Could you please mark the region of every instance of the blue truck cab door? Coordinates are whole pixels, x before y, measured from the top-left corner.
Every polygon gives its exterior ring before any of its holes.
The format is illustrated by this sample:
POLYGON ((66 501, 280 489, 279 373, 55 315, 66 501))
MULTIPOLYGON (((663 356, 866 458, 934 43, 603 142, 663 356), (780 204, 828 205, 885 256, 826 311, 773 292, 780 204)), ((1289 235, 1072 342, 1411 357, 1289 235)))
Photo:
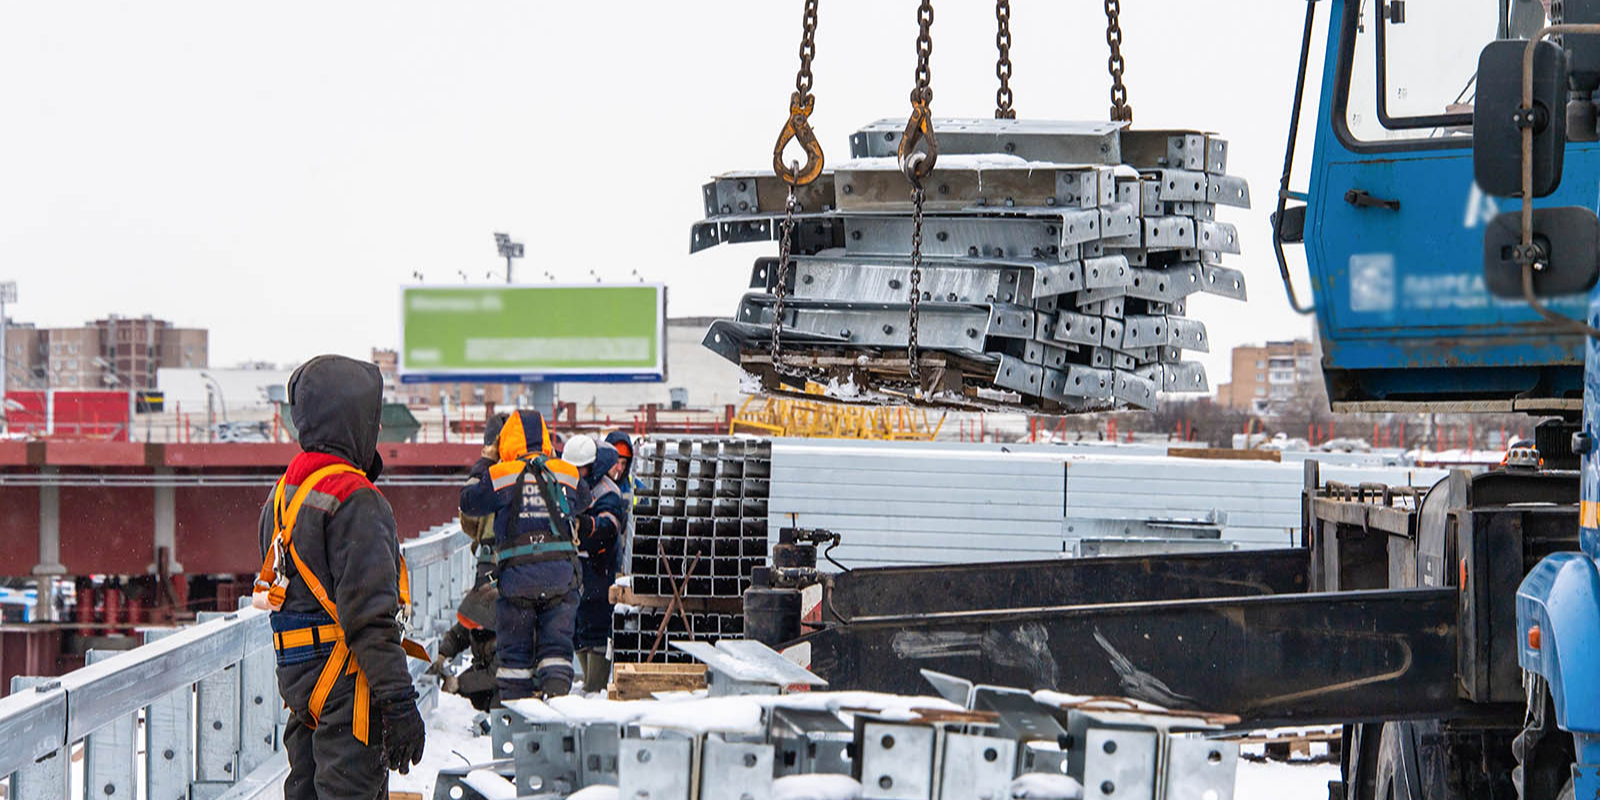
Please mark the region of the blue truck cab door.
MULTIPOLYGON (((1474 82, 1479 51, 1500 34, 1517 32, 1495 0, 1408 0, 1404 4, 1365 0, 1331 0, 1313 161, 1308 186, 1304 238, 1329 396, 1336 410, 1404 410, 1411 404, 1449 400, 1488 401, 1483 410, 1577 408, 1582 386, 1581 337, 1554 330, 1521 301, 1492 298, 1483 283, 1483 232, 1495 214, 1516 208, 1518 202, 1484 195, 1473 182, 1471 130, 1474 82)), ((1571 144, 1561 188, 1539 205, 1595 205, 1600 184, 1600 148, 1571 144)), ((1551 298, 1551 307, 1567 314, 1582 314, 1586 297, 1551 298)), ((1510 5, 1540 8, 1538 21, 1515 21, 1535 29, 1544 21, 1538 1, 1512 0, 1510 5)))

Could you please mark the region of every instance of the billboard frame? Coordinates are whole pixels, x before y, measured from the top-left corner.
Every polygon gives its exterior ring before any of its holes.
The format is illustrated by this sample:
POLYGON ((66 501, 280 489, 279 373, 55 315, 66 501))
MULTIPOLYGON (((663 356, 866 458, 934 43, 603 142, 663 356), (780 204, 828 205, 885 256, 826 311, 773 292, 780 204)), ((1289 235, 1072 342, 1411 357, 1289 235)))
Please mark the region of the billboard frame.
POLYGON ((549 382, 572 383, 639 383, 666 382, 668 375, 667 303, 668 287, 663 283, 562 283, 540 284, 456 284, 421 283, 404 285, 399 290, 398 345, 396 352, 396 373, 400 384, 461 383, 487 383, 520 384, 549 382), (407 292, 411 290, 495 290, 590 289, 607 288, 652 288, 656 290, 657 319, 656 332, 658 347, 655 371, 624 372, 606 368, 581 367, 564 370, 528 371, 508 370, 455 369, 451 368, 422 370, 408 369, 405 333, 407 292))

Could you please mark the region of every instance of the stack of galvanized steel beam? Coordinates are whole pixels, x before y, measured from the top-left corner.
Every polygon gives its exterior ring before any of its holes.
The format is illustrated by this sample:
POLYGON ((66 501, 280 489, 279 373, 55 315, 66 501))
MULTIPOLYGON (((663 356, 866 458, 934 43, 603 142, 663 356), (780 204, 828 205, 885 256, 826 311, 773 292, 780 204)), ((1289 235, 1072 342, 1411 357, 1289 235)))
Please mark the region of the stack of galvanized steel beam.
POLYGON ((669 614, 663 605, 623 608, 614 624, 614 645, 617 661, 646 661, 654 648, 657 657, 683 662, 688 657, 666 646, 670 641, 712 641, 743 636, 740 602, 756 567, 765 565, 768 552, 767 503, 770 489, 771 441, 702 437, 648 440, 639 444, 634 470, 645 486, 638 492, 630 569, 632 593, 638 598, 670 599, 676 582, 685 610, 669 614), (655 635, 665 617, 666 633, 658 644, 655 635))
MULTIPOLYGON (((1210 349, 1204 324, 1186 317, 1188 296, 1200 291, 1245 300, 1244 274, 1221 265, 1222 254, 1240 252, 1236 228, 1217 219, 1218 206, 1249 207, 1247 182, 1226 174, 1227 142, 1196 131, 1129 131, 1117 123, 943 120, 936 123, 941 155, 925 186, 918 334, 925 400, 945 405, 1069 412, 1152 406, 1158 392, 1206 392, 1205 369, 1182 353, 1210 349)), ((706 335, 706 346, 762 378, 768 391, 802 387, 811 379, 838 399, 893 403, 914 398, 907 357, 912 209, 909 186, 894 157, 903 123, 885 119, 851 136, 851 158, 799 190, 777 364, 769 349, 780 269, 775 258, 757 259, 750 287, 732 320, 717 320, 706 335)), ((703 187, 707 218, 692 229, 691 249, 780 238, 787 186, 770 173, 724 174, 703 187)))

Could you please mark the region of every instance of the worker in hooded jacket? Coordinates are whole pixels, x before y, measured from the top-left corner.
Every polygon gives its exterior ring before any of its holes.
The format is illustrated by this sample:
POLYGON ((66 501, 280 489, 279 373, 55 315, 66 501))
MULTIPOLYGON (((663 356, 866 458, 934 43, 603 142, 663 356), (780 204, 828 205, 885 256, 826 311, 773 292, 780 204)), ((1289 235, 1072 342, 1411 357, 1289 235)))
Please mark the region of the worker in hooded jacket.
POLYGON ((493 515, 498 598, 495 615, 497 682, 502 702, 536 695, 557 696, 569 693, 573 678, 573 637, 580 582, 570 514, 583 507, 576 468, 554 457, 549 434, 540 413, 521 409, 509 415, 494 445, 485 447, 460 495, 460 510, 466 515, 493 515), (566 504, 568 512, 550 506, 551 497, 566 504), (543 455, 544 469, 536 465, 543 455))
POLYGON ((584 692, 602 692, 609 681, 611 664, 609 655, 614 606, 609 599, 609 591, 617 576, 618 554, 627 524, 629 509, 623 494, 610 476, 618 461, 619 453, 609 444, 597 445, 592 438, 580 434, 566 445, 565 459, 579 466, 582 483, 587 490, 589 504, 576 518, 575 529, 579 545, 579 559, 582 566, 582 593, 578 613, 576 644, 583 673, 584 692))
POLYGON ((283 787, 286 800, 370 800, 387 797, 387 770, 405 771, 422 758, 425 733, 402 643, 401 600, 403 566, 393 510, 373 484, 383 466, 376 450, 382 401, 382 378, 376 365, 338 356, 318 356, 294 371, 287 386, 300 448, 263 510, 260 525, 263 559, 276 566, 266 587, 258 583, 259 602, 279 604, 271 615, 279 689, 291 715, 282 738, 291 770, 283 787))

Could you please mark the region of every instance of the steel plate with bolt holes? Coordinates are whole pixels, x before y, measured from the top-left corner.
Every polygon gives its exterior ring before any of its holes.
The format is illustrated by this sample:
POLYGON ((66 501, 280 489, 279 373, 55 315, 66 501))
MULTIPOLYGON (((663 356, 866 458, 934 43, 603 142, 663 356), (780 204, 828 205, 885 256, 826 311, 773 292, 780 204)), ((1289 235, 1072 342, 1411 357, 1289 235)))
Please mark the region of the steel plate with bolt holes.
POLYGON ((858 717, 857 726, 861 755, 857 776, 862 786, 862 797, 884 800, 931 800, 936 731, 933 727, 870 721, 858 717))
POLYGON ((1157 733, 1148 731, 1100 729, 1090 728, 1085 737, 1084 789, 1085 796, 1107 800, 1155 800, 1155 769, 1157 753, 1157 733))
POLYGON ((585 787, 600 784, 612 785, 616 783, 618 772, 620 729, 615 723, 595 722, 578 727, 580 764, 579 777, 580 785, 585 787))
POLYGON ((774 748, 772 744, 752 742, 727 742, 714 735, 708 735, 702 745, 702 762, 699 800, 765 800, 771 796, 774 773, 774 748))
POLYGON ((578 789, 579 759, 576 730, 565 723, 534 724, 531 731, 513 736, 513 756, 516 764, 517 788, 520 793, 546 792, 567 793, 578 789))
MULTIPOLYGON (((962 217, 952 216, 925 219, 922 252, 924 257, 967 257, 997 259, 1047 258, 1062 261, 1074 260, 1081 255, 1077 247, 1062 248, 1060 219, 962 217)), ((845 250, 854 255, 904 256, 908 254, 912 225, 911 220, 901 217, 845 216, 845 250)))
MULTIPOLYGON (((1118 164, 1122 157, 1118 131, 1124 124, 1115 122, 1101 122, 940 118, 934 121, 942 154, 1007 153, 1027 160, 1072 164, 1118 164)), ((905 117, 880 120, 864 126, 850 137, 851 157, 892 157, 898 154, 899 139, 905 127, 905 117)))
POLYGON ((1169 741, 1165 779, 1165 800, 1233 800, 1239 749, 1238 744, 1195 738, 1174 738, 1169 741))
POLYGON ((625 738, 619 743, 618 781, 619 797, 629 800, 689 800, 691 780, 691 758, 694 742, 685 738, 636 739, 625 738))
POLYGON ((1016 740, 956 733, 949 733, 945 735, 942 759, 941 798, 972 798, 976 800, 1007 800, 1017 760, 1016 740))

